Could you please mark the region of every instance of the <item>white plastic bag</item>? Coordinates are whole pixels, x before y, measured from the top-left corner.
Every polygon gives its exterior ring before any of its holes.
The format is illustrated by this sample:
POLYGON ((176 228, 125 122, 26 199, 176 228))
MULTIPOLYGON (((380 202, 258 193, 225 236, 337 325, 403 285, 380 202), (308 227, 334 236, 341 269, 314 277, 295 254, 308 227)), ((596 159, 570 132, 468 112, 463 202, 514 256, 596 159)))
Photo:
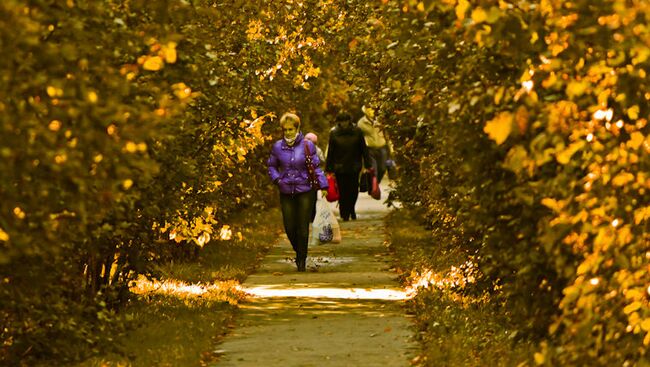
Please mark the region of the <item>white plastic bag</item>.
POLYGON ((312 225, 312 234, 310 238, 310 244, 322 244, 330 242, 335 243, 340 243, 341 239, 340 226, 328 202, 322 198, 318 196, 316 206, 316 213, 314 221, 312 225))

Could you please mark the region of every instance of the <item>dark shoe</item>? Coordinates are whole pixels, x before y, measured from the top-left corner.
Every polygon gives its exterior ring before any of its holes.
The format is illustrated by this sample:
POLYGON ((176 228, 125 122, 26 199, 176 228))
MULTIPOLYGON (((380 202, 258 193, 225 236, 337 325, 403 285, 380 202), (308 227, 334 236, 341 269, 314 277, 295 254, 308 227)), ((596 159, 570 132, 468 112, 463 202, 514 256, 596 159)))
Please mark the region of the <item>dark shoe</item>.
POLYGON ((351 214, 351 218, 352 220, 356 220, 357 218, 356 213, 352 213, 354 214, 351 214))
POLYGON ((306 270, 306 259, 296 259, 297 271, 300 272, 305 272, 306 270))

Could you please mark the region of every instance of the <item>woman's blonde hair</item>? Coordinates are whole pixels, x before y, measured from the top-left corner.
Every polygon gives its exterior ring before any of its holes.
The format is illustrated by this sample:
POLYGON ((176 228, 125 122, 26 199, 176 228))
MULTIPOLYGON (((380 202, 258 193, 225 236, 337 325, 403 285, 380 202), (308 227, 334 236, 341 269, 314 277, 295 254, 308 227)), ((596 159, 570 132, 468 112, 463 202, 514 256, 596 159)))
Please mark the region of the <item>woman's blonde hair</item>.
POLYGON ((287 112, 282 115, 280 119, 280 124, 281 126, 285 124, 285 123, 289 121, 293 122, 294 126, 294 127, 299 128, 301 123, 300 119, 295 113, 287 112))

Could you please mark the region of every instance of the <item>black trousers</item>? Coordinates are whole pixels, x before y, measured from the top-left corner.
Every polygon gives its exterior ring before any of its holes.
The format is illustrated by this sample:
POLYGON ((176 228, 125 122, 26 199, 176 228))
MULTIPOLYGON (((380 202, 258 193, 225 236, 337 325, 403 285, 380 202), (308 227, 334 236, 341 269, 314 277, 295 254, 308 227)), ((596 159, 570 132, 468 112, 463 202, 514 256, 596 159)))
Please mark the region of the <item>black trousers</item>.
POLYGON ((307 258, 309 233, 310 222, 312 219, 315 197, 313 190, 308 192, 296 194, 280 194, 280 201, 283 218, 283 222, 286 234, 296 254, 297 260, 304 260, 307 258))
POLYGON ((342 220, 347 220, 351 217, 356 218, 355 206, 358 198, 359 190, 359 178, 360 170, 352 173, 344 172, 335 172, 335 175, 339 190, 339 209, 342 220))

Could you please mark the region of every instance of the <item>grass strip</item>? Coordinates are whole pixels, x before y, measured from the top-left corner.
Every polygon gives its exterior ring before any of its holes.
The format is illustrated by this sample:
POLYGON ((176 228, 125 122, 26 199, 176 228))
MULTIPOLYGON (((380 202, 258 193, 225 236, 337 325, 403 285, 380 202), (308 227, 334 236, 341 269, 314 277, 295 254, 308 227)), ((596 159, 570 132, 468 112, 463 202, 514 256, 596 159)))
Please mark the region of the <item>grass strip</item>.
POLYGON ((414 316, 418 339, 422 349, 420 355, 413 360, 413 366, 517 366, 527 361, 535 349, 535 343, 525 338, 515 329, 508 313, 498 302, 495 297, 485 294, 477 296, 466 290, 478 275, 478 270, 472 263, 469 254, 446 244, 445 238, 435 238, 432 231, 423 227, 421 216, 413 210, 402 208, 391 213, 385 221, 390 250, 394 254, 395 266, 405 287, 416 295, 407 302, 408 312, 414 316))
POLYGON ((219 351, 214 347, 231 329, 238 309, 237 305, 243 295, 237 287, 258 265, 268 251, 276 242, 281 228, 280 215, 276 209, 261 213, 245 213, 233 220, 230 226, 242 231, 243 240, 212 241, 203 248, 197 260, 172 263, 161 266, 158 270, 161 275, 160 281, 152 282, 141 279, 135 289, 136 295, 121 313, 131 321, 126 333, 114 336, 117 352, 96 356, 76 366, 81 367, 140 367, 205 366, 214 363, 219 357, 219 351))

